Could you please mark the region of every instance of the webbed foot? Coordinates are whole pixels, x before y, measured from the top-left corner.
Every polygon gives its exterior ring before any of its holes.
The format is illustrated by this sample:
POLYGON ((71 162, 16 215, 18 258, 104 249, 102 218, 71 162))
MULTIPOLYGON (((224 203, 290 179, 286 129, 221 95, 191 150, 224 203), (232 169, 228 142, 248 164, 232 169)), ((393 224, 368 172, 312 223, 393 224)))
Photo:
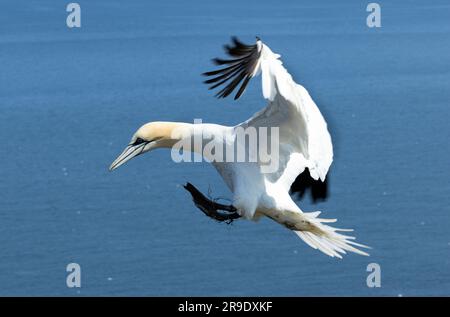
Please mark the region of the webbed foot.
POLYGON ((232 223, 232 221, 241 217, 237 212, 237 209, 232 205, 226 205, 218 203, 209 199, 205 196, 195 187, 191 184, 187 183, 184 187, 191 195, 193 199, 194 203, 204 214, 213 219, 220 222, 232 223), (224 212, 219 212, 219 210, 226 211, 224 212))

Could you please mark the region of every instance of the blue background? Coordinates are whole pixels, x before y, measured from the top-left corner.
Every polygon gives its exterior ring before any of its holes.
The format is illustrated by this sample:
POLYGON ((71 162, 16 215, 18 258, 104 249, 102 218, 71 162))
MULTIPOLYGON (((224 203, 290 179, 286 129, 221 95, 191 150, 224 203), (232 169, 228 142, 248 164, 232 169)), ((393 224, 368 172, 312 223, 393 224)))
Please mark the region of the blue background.
POLYGON ((143 1, 94 0, 81 2, 82 28, 70 30, 66 25, 66 1, 32 0, 1 1, 0 22, 0 295, 412 295, 450 295, 449 135, 450 65, 450 6, 447 1, 382 1, 382 28, 367 28, 365 1, 143 1), (148 121, 165 120, 193 122, 194 117, 209 122, 232 125, 242 121, 266 104, 261 96, 259 79, 254 81, 238 103, 230 99, 217 101, 201 82, 200 73, 211 69, 210 58, 222 55, 221 47, 233 34, 250 43, 258 34, 281 58, 295 79, 308 89, 328 121, 335 145, 335 158, 330 174, 330 196, 327 201, 314 206, 308 197, 298 203, 304 211, 322 210, 325 217, 338 218, 338 227, 354 228, 358 241, 374 247, 369 258, 349 254, 342 260, 331 259, 308 247, 292 233, 268 219, 256 223, 239 221, 230 226, 213 222, 198 211, 180 185, 189 180, 204 191, 211 187, 213 196, 231 196, 215 170, 206 163, 174 164, 168 151, 156 151, 136 159, 113 173, 108 172, 109 163, 119 154, 137 127, 148 121), (70 261, 82 265, 82 288, 67 289, 65 268, 70 261), (372 262, 381 264, 383 287, 374 289, 366 287, 366 266, 372 262))

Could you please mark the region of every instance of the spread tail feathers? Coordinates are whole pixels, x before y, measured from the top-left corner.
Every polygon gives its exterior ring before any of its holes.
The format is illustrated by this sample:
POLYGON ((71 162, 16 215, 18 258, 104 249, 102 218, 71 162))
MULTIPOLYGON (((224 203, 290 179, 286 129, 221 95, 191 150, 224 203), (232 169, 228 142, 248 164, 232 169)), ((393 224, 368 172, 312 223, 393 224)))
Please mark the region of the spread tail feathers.
POLYGON ((341 254, 346 254, 346 251, 353 252, 362 255, 368 256, 369 254, 357 248, 370 248, 368 246, 354 242, 354 237, 345 235, 338 232, 350 232, 354 230, 350 229, 341 229, 332 227, 324 223, 331 223, 336 221, 336 219, 326 219, 318 218, 320 211, 316 212, 305 213, 291 212, 284 213, 284 220, 282 223, 297 234, 303 241, 313 248, 319 250, 332 257, 342 258, 341 254))

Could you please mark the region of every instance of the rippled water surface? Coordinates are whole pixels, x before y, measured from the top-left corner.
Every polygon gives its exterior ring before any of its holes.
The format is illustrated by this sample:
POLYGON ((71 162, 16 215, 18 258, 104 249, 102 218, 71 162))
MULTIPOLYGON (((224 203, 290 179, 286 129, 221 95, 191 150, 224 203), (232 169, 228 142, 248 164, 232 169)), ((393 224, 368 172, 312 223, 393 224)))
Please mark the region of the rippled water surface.
POLYGON ((406 295, 450 295, 450 198, 449 191, 450 5, 445 1, 382 2, 382 28, 370 30, 366 25, 366 4, 359 1, 229 1, 128 1, 109 0, 81 1, 82 28, 67 29, 65 3, 47 0, 6 0, 0 12, 0 286, 1 295, 406 295), (335 159, 330 174, 329 200, 314 206, 308 197, 298 202, 303 210, 322 210, 327 217, 338 217, 338 226, 355 228, 358 240, 374 247, 369 258, 351 255, 341 260, 329 258, 308 247, 293 234, 267 219, 256 223, 239 221, 229 226, 211 221, 196 209, 181 185, 188 181, 216 196, 231 196, 214 169, 205 163, 173 164, 168 151, 160 150, 138 158, 111 174, 107 168, 126 144, 136 128, 147 121, 167 120, 192 122, 194 118, 231 125, 244 120, 264 105, 257 79, 239 102, 215 99, 202 83, 201 72, 211 69, 210 58, 221 54, 221 46, 234 34, 248 42, 258 35, 281 57, 295 79, 310 91, 329 123, 335 146, 335 159), (82 265, 82 288, 66 288, 66 265, 72 261, 82 265), (382 266, 382 288, 373 289, 366 287, 367 265, 374 261, 382 266))

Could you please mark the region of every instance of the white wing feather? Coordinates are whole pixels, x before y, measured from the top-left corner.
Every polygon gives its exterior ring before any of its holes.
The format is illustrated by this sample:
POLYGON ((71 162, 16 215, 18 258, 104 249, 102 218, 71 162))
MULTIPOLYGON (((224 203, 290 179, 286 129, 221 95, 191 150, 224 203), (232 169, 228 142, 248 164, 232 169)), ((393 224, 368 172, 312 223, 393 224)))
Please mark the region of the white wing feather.
MULTIPOLYGON (((245 164, 223 163, 215 163, 216 167, 235 194, 233 204, 249 219, 253 219, 256 208, 262 207, 265 215, 295 231, 300 238, 312 247, 321 251, 330 256, 339 258, 348 251, 364 255, 369 255, 355 247, 368 248, 351 240, 355 238, 337 232, 350 230, 334 228, 325 224, 337 220, 317 218, 320 212, 303 213, 287 193, 298 175, 308 168, 311 178, 324 181, 333 159, 333 147, 326 123, 318 108, 305 88, 295 82, 279 60, 280 55, 274 53, 259 40, 252 46, 243 44, 234 38, 234 46, 225 46, 226 51, 235 59, 227 60, 215 59, 217 65, 230 65, 222 69, 206 73, 207 76, 218 76, 205 82, 213 88, 229 82, 217 95, 220 98, 225 98, 242 82, 235 99, 240 98, 250 78, 262 73, 262 94, 268 101, 268 105, 249 119, 231 129, 236 132, 238 128, 253 127, 257 129, 263 127, 267 128, 268 136, 271 140, 271 128, 278 128, 279 138, 278 170, 268 173, 262 173, 260 169, 262 163, 245 164)), ((232 132, 232 140, 236 133, 232 132)))
POLYGON ((238 126, 269 127, 278 127, 280 136, 280 159, 279 171, 265 176, 272 182, 277 182, 288 190, 298 175, 308 168, 312 179, 324 181, 333 159, 333 151, 331 139, 325 120, 314 102, 305 88, 295 82, 279 60, 280 55, 274 53, 265 45, 261 43, 261 53, 256 74, 261 70, 263 97, 269 100, 268 105, 248 120, 238 126))

